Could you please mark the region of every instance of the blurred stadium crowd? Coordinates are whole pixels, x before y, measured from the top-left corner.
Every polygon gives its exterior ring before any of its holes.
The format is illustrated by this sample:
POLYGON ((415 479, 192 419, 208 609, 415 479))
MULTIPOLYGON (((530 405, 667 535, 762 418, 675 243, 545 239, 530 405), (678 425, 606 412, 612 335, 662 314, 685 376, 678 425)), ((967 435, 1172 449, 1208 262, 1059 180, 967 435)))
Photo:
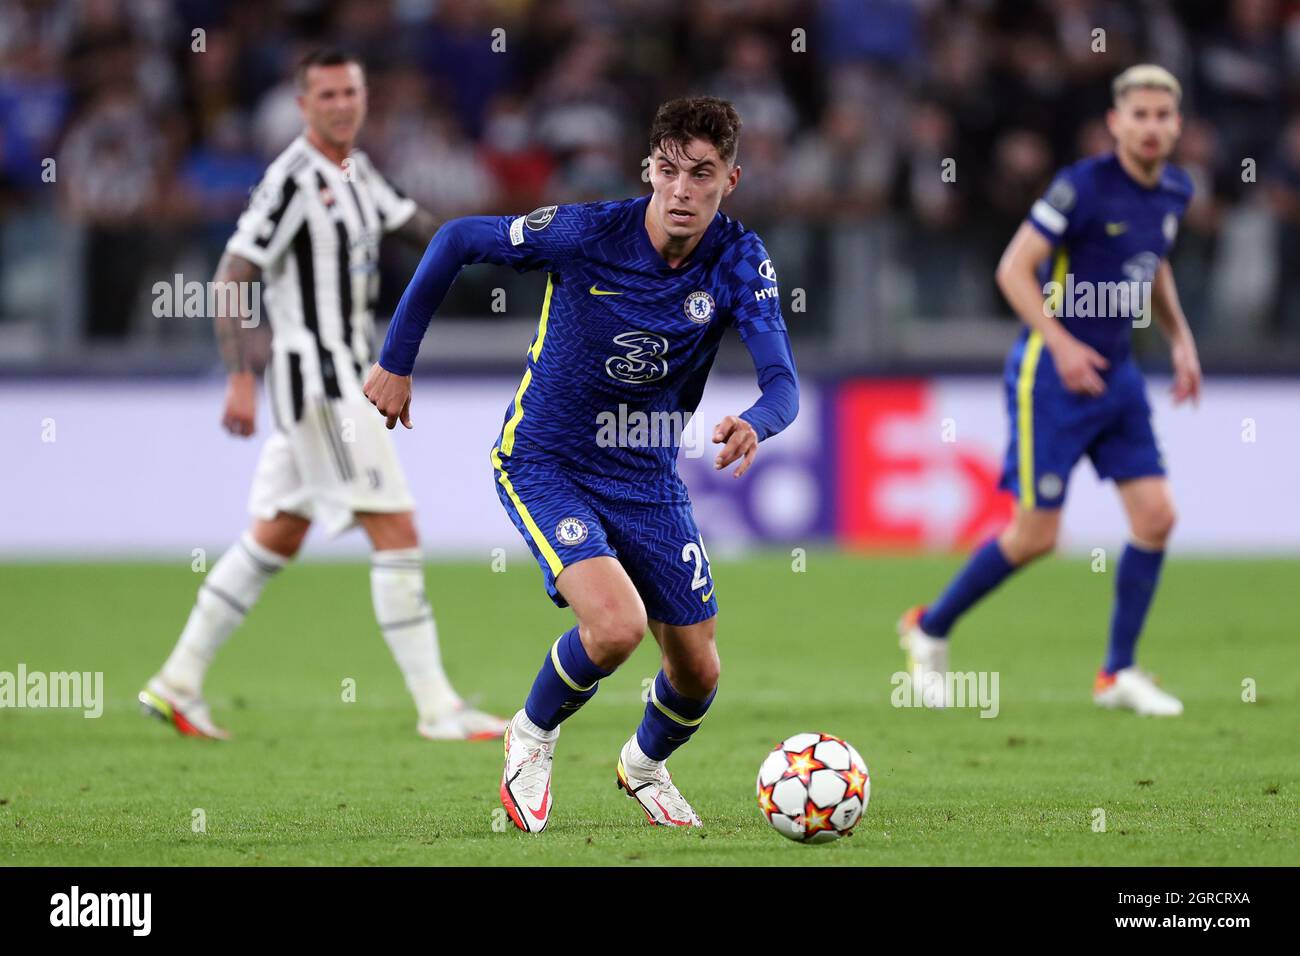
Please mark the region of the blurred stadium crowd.
MULTIPOLYGON (((1184 302, 1210 369, 1221 355, 1240 365, 1300 368, 1300 4, 1263 0, 1200 2, 1092 0, 498 0, 5 0, 0 18, 0 362, 89 361, 97 354, 201 355, 215 363, 205 323, 155 319, 149 311, 154 281, 205 279, 265 163, 301 130, 290 76, 296 59, 313 45, 341 45, 360 54, 368 67, 371 112, 360 143, 394 182, 439 216, 526 211, 543 204, 638 194, 646 128, 657 102, 679 93, 708 92, 733 99, 743 116, 741 187, 723 208, 764 235, 782 277, 783 294, 805 289, 807 311, 786 313, 802 359, 893 368, 920 360, 991 362, 1006 341, 988 330, 1010 318, 991 281, 997 256, 1055 167, 1109 147, 1103 122, 1111 76, 1144 58, 1164 64, 1184 81, 1187 124, 1177 157, 1198 185, 1173 259, 1184 302), (944 159, 955 159, 955 182, 940 176, 944 159)), ((447 306, 450 314, 491 318, 485 289, 509 280, 466 273, 447 306)), ((386 252, 384 305, 395 303, 415 260, 396 249, 386 252)), ((513 297, 511 313, 526 317, 537 297, 513 297)))

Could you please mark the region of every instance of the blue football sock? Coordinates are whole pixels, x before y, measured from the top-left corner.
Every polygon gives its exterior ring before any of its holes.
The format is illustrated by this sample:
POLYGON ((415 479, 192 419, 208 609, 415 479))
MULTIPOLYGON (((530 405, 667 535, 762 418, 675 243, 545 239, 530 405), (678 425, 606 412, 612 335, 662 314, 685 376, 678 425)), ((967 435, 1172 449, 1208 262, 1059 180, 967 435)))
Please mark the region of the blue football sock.
POLYGON ((644 716, 636 734, 639 746, 646 756, 658 761, 666 760, 672 753, 690 739, 698 728, 716 694, 716 687, 705 700, 688 698, 680 694, 669 682, 664 672, 660 670, 652 686, 650 699, 647 703, 644 716))
POLYGON ((583 706, 597 692, 599 680, 610 673, 592 663, 581 642, 576 625, 558 639, 548 653, 536 678, 525 704, 525 712, 533 723, 545 730, 552 730, 583 706))
POLYGON ((946 637, 956 620, 971 607, 997 586, 1017 568, 1006 559, 995 537, 975 552, 963 569, 950 583, 939 599, 927 608, 919 623, 922 630, 931 637, 946 637))
POLYGON ((1163 550, 1149 551, 1129 543, 1125 548, 1120 558, 1117 571, 1115 600, 1111 623, 1108 653, 1103 669, 1109 675, 1134 664, 1135 649, 1157 585, 1164 555, 1163 550))

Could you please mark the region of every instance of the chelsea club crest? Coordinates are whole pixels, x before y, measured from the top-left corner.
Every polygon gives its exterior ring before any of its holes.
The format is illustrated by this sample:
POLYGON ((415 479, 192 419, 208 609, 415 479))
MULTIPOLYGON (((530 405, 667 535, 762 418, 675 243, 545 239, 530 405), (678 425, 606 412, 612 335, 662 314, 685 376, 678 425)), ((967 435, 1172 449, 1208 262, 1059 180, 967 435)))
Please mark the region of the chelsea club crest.
POLYGON ((575 517, 568 517, 561 520, 557 525, 555 534, 558 542, 562 545, 570 546, 579 544, 586 540, 588 533, 588 529, 584 522, 575 517))
POLYGON ((684 311, 687 317, 693 322, 701 325, 705 324, 711 319, 715 304, 711 295, 705 291, 695 291, 685 298, 684 311))

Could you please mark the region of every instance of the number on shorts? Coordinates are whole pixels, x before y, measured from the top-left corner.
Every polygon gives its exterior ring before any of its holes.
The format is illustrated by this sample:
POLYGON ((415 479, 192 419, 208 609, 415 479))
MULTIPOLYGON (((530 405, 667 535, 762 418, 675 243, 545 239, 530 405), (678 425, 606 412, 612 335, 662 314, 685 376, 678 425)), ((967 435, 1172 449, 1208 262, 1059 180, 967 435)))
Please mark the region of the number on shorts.
POLYGON ((708 558, 703 546, 702 536, 698 542, 692 541, 685 544, 681 553, 681 560, 686 561, 693 561, 695 566, 691 589, 696 590, 704 587, 707 583, 707 577, 704 572, 704 565, 708 558))

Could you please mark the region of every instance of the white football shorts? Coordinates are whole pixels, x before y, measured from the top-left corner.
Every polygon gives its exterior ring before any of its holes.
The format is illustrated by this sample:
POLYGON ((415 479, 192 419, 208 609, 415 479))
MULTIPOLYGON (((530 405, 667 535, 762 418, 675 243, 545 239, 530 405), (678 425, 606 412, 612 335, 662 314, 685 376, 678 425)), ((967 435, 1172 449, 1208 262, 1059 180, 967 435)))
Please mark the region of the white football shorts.
POLYGON ((384 419, 369 402, 321 399, 307 401, 301 419, 286 431, 276 430, 263 446, 252 484, 248 509, 252 516, 269 520, 282 510, 317 522, 332 536, 354 526, 356 512, 394 513, 414 510, 414 503, 384 419))

